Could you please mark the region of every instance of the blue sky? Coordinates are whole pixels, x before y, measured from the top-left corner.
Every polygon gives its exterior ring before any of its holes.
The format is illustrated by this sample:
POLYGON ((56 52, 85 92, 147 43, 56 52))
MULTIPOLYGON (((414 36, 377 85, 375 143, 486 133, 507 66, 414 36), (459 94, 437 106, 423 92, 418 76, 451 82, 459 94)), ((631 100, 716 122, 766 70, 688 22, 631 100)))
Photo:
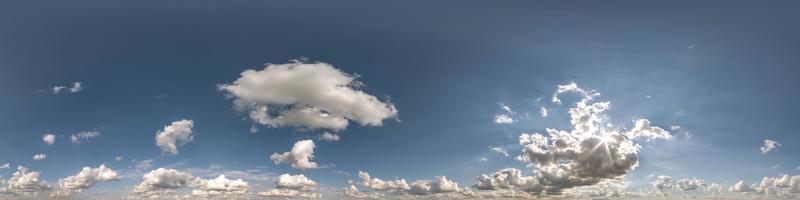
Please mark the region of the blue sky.
MULTIPOLYGON (((796 2, 747 3, 743 2, 644 3, 638 2, 422 2, 315 2, 113 1, 9 1, 0 4, 0 165, 11 164, 0 171, 0 179, 10 180, 20 165, 38 173, 51 187, 37 189, 36 198, 45 198, 64 189, 58 180, 104 165, 118 175, 115 179, 91 179, 89 186, 70 190, 67 198, 140 198, 132 190, 145 183, 143 176, 159 168, 174 169, 208 181, 221 174, 248 182, 247 198, 265 198, 257 194, 269 190, 321 194, 324 199, 352 198, 341 192, 352 184, 364 195, 409 195, 416 198, 444 197, 469 190, 482 194, 501 191, 475 189, 476 178, 508 168, 520 169, 524 176, 537 176, 537 164, 514 158, 525 154, 518 137, 523 133, 546 133, 546 128, 573 130, 568 110, 587 97, 573 91, 561 94, 562 105, 551 100, 559 85, 575 83, 582 89, 600 92, 594 102, 611 102, 603 120, 622 132, 634 129, 634 120, 648 119, 651 125, 668 131, 672 139, 628 138, 641 146, 637 159, 639 166, 602 182, 570 187, 563 194, 544 194, 514 186, 525 194, 568 198, 576 188, 598 187, 611 180, 625 182, 627 195, 648 198, 668 194, 711 195, 710 183, 721 185, 722 195, 739 198, 760 197, 795 197, 796 192, 759 192, 755 184, 750 190, 728 191, 741 179, 746 185, 762 183, 762 178, 798 174, 800 163, 794 152, 800 152, 794 114, 799 112, 800 43, 796 2), (282 64, 307 66, 318 79, 252 86, 254 92, 289 91, 276 96, 300 99, 293 104, 258 99, 255 104, 272 106, 274 116, 309 105, 350 122, 344 128, 310 127, 302 119, 276 125, 260 124, 248 114, 254 107, 236 109, 233 96, 219 86, 235 84, 245 70, 278 69, 282 64), (361 182, 359 170, 384 180, 434 180, 437 175, 459 184, 458 191, 432 191, 422 196, 403 190, 381 191, 361 182), (345 105, 290 86, 322 82, 332 77, 350 77, 364 85, 343 87, 347 90, 365 93, 354 100, 375 99, 345 105), (301 169, 273 161, 271 154, 289 152, 296 142, 308 139, 314 142, 313 157, 317 169, 301 169), (192 121, 191 132, 169 133, 193 138, 189 141, 177 139, 175 155, 157 146, 156 135, 172 123, 184 119, 192 121), (276 181, 281 174, 303 175, 317 183, 313 190, 279 186, 276 181), (683 192, 676 181, 694 177, 706 181, 702 189, 683 192), (666 191, 656 191, 652 184, 661 174, 674 178, 666 191), (72 143, 70 136, 82 132, 95 132, 99 135, 72 143), (318 136, 326 131, 339 135, 340 141, 324 141, 318 136), (781 144, 765 153, 760 150, 767 138, 781 144), (514 123, 495 123, 496 115, 507 114, 514 123), (43 142, 43 134, 55 134, 53 145, 43 142), (380 113, 367 119, 348 115, 380 113), (70 92, 74 82, 81 82, 80 91, 70 92), (34 154, 46 154, 45 160, 32 160, 34 154), (539 114, 542 106, 549 111, 546 118, 539 114), (492 150, 501 146, 510 156, 492 150), (514 115, 502 109, 501 104, 509 107, 514 115), (54 86, 66 87, 54 94, 54 86), (396 113, 379 105, 393 106, 396 113)), ((175 195, 203 189, 202 183, 181 185, 175 195)), ((25 196, 6 183, 0 187, 10 189, 0 199, 25 196)))

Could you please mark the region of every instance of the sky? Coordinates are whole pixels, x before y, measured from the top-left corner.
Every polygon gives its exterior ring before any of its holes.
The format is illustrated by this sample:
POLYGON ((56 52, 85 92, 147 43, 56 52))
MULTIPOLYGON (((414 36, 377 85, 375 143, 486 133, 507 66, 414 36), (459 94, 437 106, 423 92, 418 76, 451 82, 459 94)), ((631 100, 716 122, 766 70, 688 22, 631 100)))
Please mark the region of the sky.
POLYGON ((800 111, 800 37, 798 1, 750 2, 728 1, 679 2, 459 1, 342 1, 92 1, 10 1, 0 2, 0 199, 399 199, 615 199, 750 198, 800 199, 800 140, 794 115, 800 111))

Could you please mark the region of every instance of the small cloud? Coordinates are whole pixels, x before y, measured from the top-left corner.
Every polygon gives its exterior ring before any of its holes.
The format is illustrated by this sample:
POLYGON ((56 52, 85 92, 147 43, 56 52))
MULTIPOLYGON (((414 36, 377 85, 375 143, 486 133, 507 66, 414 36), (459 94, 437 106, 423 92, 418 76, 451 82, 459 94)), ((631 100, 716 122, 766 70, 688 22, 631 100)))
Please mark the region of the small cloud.
POLYGON ((540 107, 540 115, 543 117, 547 117, 548 115, 548 111, 545 107, 541 106, 543 107, 540 107))
POLYGON ((46 159, 46 154, 37 154, 33 156, 33 160, 42 160, 46 159))
POLYGON ((487 162, 488 160, 489 159, 485 157, 481 157, 477 160, 480 162, 487 162))
POLYGON ((70 136, 71 141, 75 144, 79 144, 81 141, 82 140, 87 140, 90 138, 96 137, 100 135, 100 133, 95 131, 84 131, 70 136))
POLYGON ((45 143, 49 145, 53 145, 56 139, 55 135, 53 134, 46 134, 44 135, 43 135, 42 139, 45 143))
POLYGON ((119 161, 123 160, 123 157, 121 156, 117 156, 115 159, 115 161, 119 161))
POLYGON ((10 163, 6 163, 2 165, 0 165, 0 169, 6 169, 10 168, 10 163))
POLYGON ((75 93, 79 92, 83 90, 82 83, 80 82, 74 82, 72 87, 70 89, 70 93, 75 93))
POLYGON ((52 89, 53 94, 57 94, 61 92, 61 91, 67 87, 63 86, 54 86, 52 89))
POLYGON ((157 99, 162 99, 167 97, 167 95, 162 94, 154 96, 154 99, 159 100, 157 99))
POLYGON ((340 140, 340 136, 339 135, 328 132, 326 132, 319 136, 318 137, 318 138, 324 141, 335 142, 333 141, 338 141, 340 140))
POLYGON ((765 154, 778 147, 782 145, 776 141, 768 139, 766 139, 763 141, 763 145, 760 149, 762 154, 765 154))
POLYGON ((489 149, 492 151, 497 152, 502 154, 507 157, 509 156, 509 155, 506 150, 502 147, 498 146, 499 147, 493 147, 489 149))
POLYGON ((495 119, 494 122, 498 124, 510 124, 516 121, 509 116, 505 114, 498 114, 500 115, 495 115, 495 119))

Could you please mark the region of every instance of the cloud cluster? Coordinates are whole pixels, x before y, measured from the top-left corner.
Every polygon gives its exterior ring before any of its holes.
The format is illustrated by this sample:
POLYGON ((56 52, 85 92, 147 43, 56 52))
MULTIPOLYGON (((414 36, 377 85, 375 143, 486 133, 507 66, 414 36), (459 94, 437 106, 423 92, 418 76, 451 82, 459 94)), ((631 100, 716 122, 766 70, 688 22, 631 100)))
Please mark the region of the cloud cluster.
POLYGON ((289 152, 280 153, 273 153, 269 158, 276 164, 287 164, 296 169, 306 170, 319 168, 318 164, 312 161, 315 145, 313 141, 309 139, 296 142, 292 148, 289 152))
POLYGON ((356 80, 359 76, 346 73, 327 63, 305 63, 297 61, 292 63, 282 64, 269 64, 262 70, 247 70, 241 73, 241 77, 232 83, 218 85, 218 90, 227 93, 228 97, 232 98, 236 109, 240 111, 248 112, 251 120, 257 123, 270 127, 294 127, 302 129, 321 129, 342 130, 346 128, 351 120, 365 126, 381 126, 384 119, 396 117, 398 111, 391 102, 383 102, 373 96, 362 91, 363 84, 356 80))
POLYGON ((763 141, 763 145, 760 149, 761 153, 764 154, 765 154, 778 147, 782 145, 776 141, 768 139, 766 139, 763 141))
POLYGON ((763 177, 760 183, 755 183, 751 185, 744 184, 744 181, 739 181, 728 189, 732 192, 749 193, 759 195, 763 195, 766 199, 781 197, 785 198, 790 197, 796 198, 800 192, 800 175, 791 176, 789 175, 782 175, 775 177, 763 177))
POLYGON ((71 141, 75 144, 79 144, 82 140, 87 140, 90 138, 96 137, 100 135, 100 133, 95 131, 84 131, 70 136, 71 141))
POLYGON ((49 145, 53 145, 56 139, 55 135, 53 134, 44 134, 42 137, 42 139, 45 143, 49 145))
POLYGON ((192 130, 193 126, 193 121, 191 120, 183 119, 178 121, 173 122, 169 125, 164 127, 163 131, 158 131, 156 135, 156 145, 164 152, 168 154, 176 155, 178 152, 177 147, 185 145, 193 140, 192 130))
MULTIPOLYGON (((361 185, 375 191, 386 191, 401 195, 426 195, 448 193, 459 192, 463 190, 459 187, 457 183, 447 179, 445 176, 437 176, 432 180, 417 180, 410 184, 407 183, 405 179, 401 179, 390 181, 385 181, 378 178, 372 178, 367 172, 359 171, 358 176, 361 180, 361 185)), ((348 189, 352 195, 357 194, 358 191, 356 187, 356 190, 348 189)))
POLYGON ((500 124, 511 124, 517 121, 511 117, 515 114, 510 107, 501 102, 502 103, 499 103, 500 108, 502 109, 504 113, 499 114, 495 115, 494 120, 495 123, 500 124))
POLYGON ((117 172, 109 168, 104 165, 100 165, 99 167, 95 168, 88 167, 84 167, 78 174, 67 177, 59 180, 59 187, 63 192, 67 194, 76 192, 80 192, 85 189, 93 187, 96 183, 100 182, 104 182, 118 180, 119 176, 117 172))
POLYGON ((275 183, 276 187, 262 192, 257 193, 257 195, 264 197, 281 198, 279 197, 288 198, 319 198, 322 196, 318 193, 308 192, 315 190, 318 184, 315 181, 311 180, 302 174, 297 175, 283 174, 275 179, 275 183))
POLYGON ((672 139, 670 133, 663 129, 651 126, 650 122, 645 119, 636 120, 633 128, 626 131, 615 128, 609 124, 603 112, 610 108, 610 102, 597 102, 593 100, 599 93, 580 88, 574 83, 559 86, 553 98, 553 102, 561 104, 558 94, 569 92, 578 92, 583 97, 569 111, 573 130, 566 131, 547 128, 547 136, 537 133, 530 134, 524 133, 519 137, 519 144, 523 145, 522 154, 516 158, 521 161, 526 162, 535 169, 533 176, 523 177, 511 169, 506 169, 489 176, 481 176, 474 187, 481 189, 518 188, 533 194, 561 194, 563 190, 577 187, 594 185, 606 180, 622 177, 638 166, 638 157, 641 146, 635 143, 634 139, 643 138, 648 140, 653 139, 672 139), (515 180, 509 183, 505 180, 515 180))
POLYGON ((2 182, 4 183, 3 187, 0 187, 0 194, 23 195, 21 196, 37 195, 39 192, 51 189, 51 185, 45 181, 39 179, 41 172, 35 171, 31 171, 27 168, 22 166, 18 166, 17 171, 13 173, 11 178, 2 182))
POLYGON ((156 198, 163 195, 171 193, 180 188, 192 186, 198 183, 199 179, 186 172, 184 172, 173 169, 158 168, 143 175, 142 182, 133 188, 131 192, 135 197, 152 198, 156 198))

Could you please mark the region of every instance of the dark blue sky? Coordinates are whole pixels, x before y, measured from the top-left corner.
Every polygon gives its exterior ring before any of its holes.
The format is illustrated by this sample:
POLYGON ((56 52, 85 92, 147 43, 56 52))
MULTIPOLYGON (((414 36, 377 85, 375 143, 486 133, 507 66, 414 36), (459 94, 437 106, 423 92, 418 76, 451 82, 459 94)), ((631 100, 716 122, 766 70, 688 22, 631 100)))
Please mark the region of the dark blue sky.
MULTIPOLYGON (((765 176, 797 173, 800 136, 795 128, 800 99, 800 33, 798 3, 790 1, 753 2, 711 1, 659 2, 614 2, 470 1, 463 2, 289 1, 285 2, 243 1, 3 1, 0 10, 0 164, 22 165, 43 173, 41 178, 52 182, 80 171, 80 167, 104 164, 118 171, 131 171, 139 161, 153 159, 155 168, 173 165, 185 169, 221 165, 230 170, 260 169, 270 174, 302 173, 324 185, 342 189, 359 169, 386 179, 401 177, 412 180, 444 175, 466 188, 479 176, 512 166, 530 173, 524 163, 513 159, 522 148, 516 139, 522 132, 544 132, 545 128, 570 129, 568 105, 557 106, 548 101, 558 85, 572 82, 602 94, 601 99, 612 102, 609 119, 622 127, 631 127, 634 119, 646 118, 659 127, 680 126, 692 135, 691 140, 679 137, 671 141, 643 142, 639 167, 626 177, 632 188, 650 189, 651 176, 665 174, 675 177, 696 177, 729 186, 739 180, 754 182, 765 176), (287 63, 293 59, 326 62, 349 74, 358 74, 364 91, 381 99, 389 99, 397 107, 399 120, 387 119, 380 128, 354 124, 340 132, 341 142, 316 142, 315 162, 336 167, 303 171, 272 163, 269 154, 288 151, 295 141, 313 137, 322 131, 301 131, 291 128, 259 127, 259 133, 248 133, 252 123, 217 88, 217 84, 232 83, 246 69, 262 70, 265 63, 287 63), (180 118, 194 120, 194 139, 173 156, 162 154, 154 142, 155 133, 180 118), (496 124, 493 117, 500 112, 499 101, 530 117, 511 124, 496 124), (85 88, 82 92, 53 94, 50 88, 82 81, 85 88), (83 131, 98 131, 101 135, 80 144, 71 144, 68 136, 83 131), (776 140, 783 145, 764 155, 759 150, 764 139, 776 140), (51 147, 40 140, 45 132, 63 136, 51 147), (507 158, 488 149, 502 145, 512 155, 507 158), (551 109, 548 118, 538 116, 541 105, 551 109), (46 153, 47 159, 33 162, 32 155, 46 153), (332 172, 345 171, 352 176, 332 172)), ((112 191, 140 183, 140 175, 101 186, 112 191)), ((0 169, 1 177, 10 177, 13 169, 0 169)))

